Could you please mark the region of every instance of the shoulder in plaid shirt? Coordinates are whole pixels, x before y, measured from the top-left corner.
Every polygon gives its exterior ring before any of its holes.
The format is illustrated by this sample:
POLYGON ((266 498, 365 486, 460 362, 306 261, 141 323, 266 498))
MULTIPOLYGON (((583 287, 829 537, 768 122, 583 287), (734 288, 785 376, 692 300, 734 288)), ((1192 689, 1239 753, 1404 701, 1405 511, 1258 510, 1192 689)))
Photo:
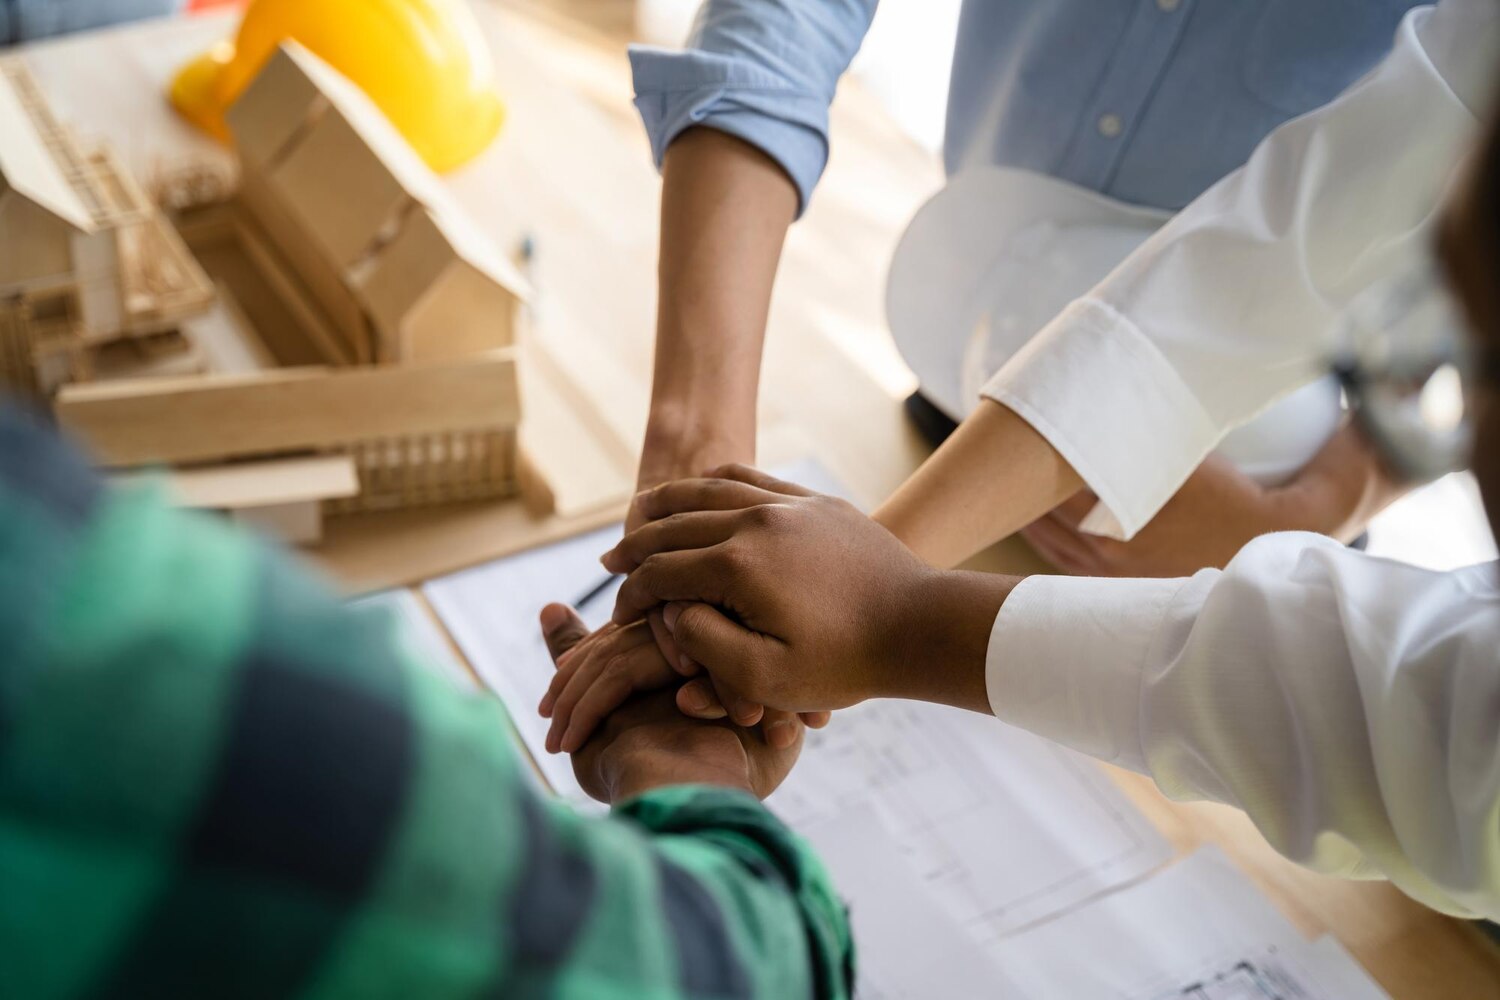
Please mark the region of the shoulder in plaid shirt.
POLYGON ((109 490, 47 429, 0 406, 0 997, 369 997, 744 998, 841 997, 849 992, 851 949, 845 916, 817 859, 749 795, 693 786, 654 791, 593 820, 536 795, 524 777, 497 702, 461 696, 409 659, 384 613, 348 610, 284 555, 211 517, 172 510, 149 490, 109 490))

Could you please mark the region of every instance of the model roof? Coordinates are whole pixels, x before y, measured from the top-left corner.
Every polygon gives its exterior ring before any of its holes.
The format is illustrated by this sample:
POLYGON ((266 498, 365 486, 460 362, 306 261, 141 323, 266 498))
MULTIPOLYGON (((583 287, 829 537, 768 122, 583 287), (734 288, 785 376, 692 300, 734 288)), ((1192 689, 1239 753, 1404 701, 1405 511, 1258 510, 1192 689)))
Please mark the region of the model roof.
POLYGON ((68 178, 17 88, 11 73, 0 71, 0 197, 12 191, 81 232, 92 232, 95 227, 92 215, 68 178))

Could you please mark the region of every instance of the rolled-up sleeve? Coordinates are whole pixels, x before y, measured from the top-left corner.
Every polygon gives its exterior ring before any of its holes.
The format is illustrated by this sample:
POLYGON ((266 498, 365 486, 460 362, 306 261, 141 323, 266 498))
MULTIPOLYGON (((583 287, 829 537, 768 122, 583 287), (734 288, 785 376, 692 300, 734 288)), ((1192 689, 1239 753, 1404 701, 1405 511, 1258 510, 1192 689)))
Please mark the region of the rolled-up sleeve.
POLYGON ((638 109, 649 136, 655 161, 659 168, 669 145, 685 129, 695 126, 711 127, 749 142, 777 161, 793 181, 804 210, 828 158, 828 110, 839 80, 862 43, 876 10, 876 0, 826 0, 814 4, 790 0, 709 0, 699 12, 685 50, 675 51, 649 46, 632 46, 630 53, 638 109))
POLYGON ((1461 916, 1500 917, 1500 722, 1500 676, 1493 653, 1500 640, 1500 596, 1494 563, 1442 574, 1371 557, 1317 535, 1266 535, 1247 546, 1223 571, 1207 570, 1185 581, 1031 577, 1010 593, 995 622, 987 662, 987 689, 994 713, 1003 721, 1149 776, 1171 798, 1212 800, 1242 808, 1278 851, 1309 868, 1348 878, 1384 877, 1430 907, 1461 916))
POLYGON ((1068 308, 994 376, 982 393, 1025 417, 1063 455, 1102 501, 1085 529, 1127 539, 1148 522, 1224 436, 1281 398, 1325 372, 1338 313, 1366 287, 1409 266, 1427 252, 1434 218, 1488 98, 1500 42, 1500 7, 1483 0, 1447 0, 1404 19, 1391 53, 1371 74, 1329 105, 1288 123, 1267 137, 1245 165, 1192 202, 1085 297, 1068 308))

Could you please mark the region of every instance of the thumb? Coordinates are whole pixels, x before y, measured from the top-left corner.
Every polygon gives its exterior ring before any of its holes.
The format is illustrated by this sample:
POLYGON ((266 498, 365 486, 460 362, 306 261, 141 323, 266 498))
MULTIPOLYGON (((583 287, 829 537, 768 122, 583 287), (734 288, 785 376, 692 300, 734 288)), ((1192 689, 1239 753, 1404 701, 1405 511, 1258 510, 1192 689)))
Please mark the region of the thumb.
POLYGON ((766 637, 750 630, 730 619, 717 608, 706 604, 673 602, 664 608, 664 621, 681 653, 709 674, 724 706, 739 724, 752 724, 759 719, 759 699, 756 692, 759 660, 764 654, 766 637))
POLYGON ((589 630, 575 611, 566 605, 554 603, 543 608, 540 614, 540 624, 550 653, 554 663, 573 647, 589 635, 589 630))
POLYGON ((711 672, 721 674, 727 679, 744 672, 752 655, 757 649, 759 636, 733 621, 716 608, 708 604, 672 602, 666 605, 663 611, 663 620, 679 651, 711 672))

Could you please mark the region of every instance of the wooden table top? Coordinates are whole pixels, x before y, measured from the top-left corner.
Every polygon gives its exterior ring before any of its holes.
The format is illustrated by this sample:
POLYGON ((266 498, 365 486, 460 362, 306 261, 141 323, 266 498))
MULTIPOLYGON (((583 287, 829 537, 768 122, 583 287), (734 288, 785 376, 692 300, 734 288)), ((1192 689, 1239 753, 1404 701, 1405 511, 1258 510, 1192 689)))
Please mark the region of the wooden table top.
MULTIPOLYGON (((659 186, 633 106, 625 52, 614 42, 555 18, 524 13, 493 3, 479 7, 511 116, 497 145, 446 183, 502 248, 529 234, 536 240, 539 301, 535 335, 581 400, 593 404, 588 417, 610 464, 628 470, 643 433, 650 381, 659 186)), ((834 148, 818 197, 788 240, 772 309, 761 398, 761 461, 770 464, 811 453, 871 505, 886 496, 927 456, 928 449, 905 421, 899 400, 915 385, 884 330, 883 291, 888 258, 907 219, 943 182, 939 163, 908 140, 857 85, 846 82, 833 109, 834 148)), ((1313 874, 1276 855, 1241 813, 1217 805, 1169 803, 1146 778, 1107 768, 1112 777, 1182 853, 1209 842, 1222 848, 1304 933, 1335 935, 1393 997, 1406 1000, 1500 997, 1500 951, 1474 926, 1430 912, 1387 884, 1345 882, 1313 874)), ((161 95, 173 70, 232 28, 222 15, 159 22, 36 45, 22 50, 59 113, 83 135, 108 138, 140 179, 190 160, 228 163, 226 153, 175 119, 161 95)), ((499 539, 507 549, 540 543, 615 516, 613 511, 572 522, 528 517, 512 502, 335 527, 321 560, 354 587, 418 580, 499 539)), ((999 546, 978 561, 985 567, 1023 573, 1041 566, 1019 543, 999 546)))

